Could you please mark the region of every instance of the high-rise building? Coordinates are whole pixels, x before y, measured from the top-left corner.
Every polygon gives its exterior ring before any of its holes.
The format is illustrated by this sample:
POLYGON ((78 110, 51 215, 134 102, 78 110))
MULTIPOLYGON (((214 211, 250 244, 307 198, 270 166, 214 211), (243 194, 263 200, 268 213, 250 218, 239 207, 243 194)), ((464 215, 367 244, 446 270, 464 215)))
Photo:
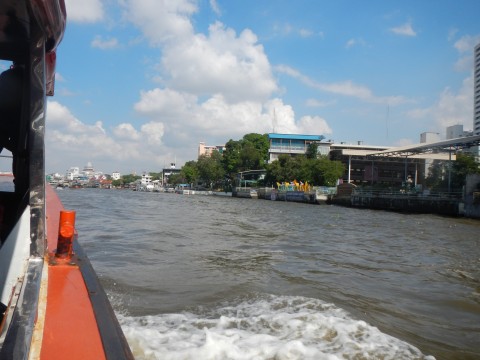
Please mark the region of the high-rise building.
POLYGON ((463 125, 459 124, 455 125, 453 125, 446 128, 446 140, 458 138, 471 135, 471 133, 463 130, 463 125))
POLYGON ((424 132, 420 134, 420 143, 431 143, 440 141, 440 134, 435 132, 424 132))
MULTIPOLYGON (((473 131, 473 135, 480 135, 480 43, 475 46, 474 51, 474 104, 473 131)), ((478 160, 480 157, 480 147, 476 146, 471 150, 474 155, 478 160)))
POLYGON ((474 114, 473 135, 480 135, 480 43, 475 46, 474 53, 474 114))

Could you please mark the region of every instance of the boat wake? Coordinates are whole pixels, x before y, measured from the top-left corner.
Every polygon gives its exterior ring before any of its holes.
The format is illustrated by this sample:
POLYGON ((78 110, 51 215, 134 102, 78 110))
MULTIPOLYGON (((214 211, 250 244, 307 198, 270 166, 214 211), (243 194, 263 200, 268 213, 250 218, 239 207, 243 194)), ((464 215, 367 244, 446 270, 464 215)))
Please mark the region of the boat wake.
POLYGON ((433 356, 425 356, 418 349, 407 343, 383 333, 375 327, 353 318, 345 311, 332 304, 315 299, 295 296, 280 296, 266 295, 247 300, 243 299, 222 304, 212 309, 200 308, 187 312, 151 316, 133 317, 117 315, 136 359, 330 359, 418 359, 433 360, 433 356))

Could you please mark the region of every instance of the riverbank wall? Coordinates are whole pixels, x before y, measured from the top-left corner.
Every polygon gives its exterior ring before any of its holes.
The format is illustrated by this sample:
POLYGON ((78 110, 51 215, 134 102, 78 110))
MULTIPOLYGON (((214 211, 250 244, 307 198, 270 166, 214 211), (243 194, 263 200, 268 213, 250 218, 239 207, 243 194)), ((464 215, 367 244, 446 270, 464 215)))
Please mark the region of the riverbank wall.
POLYGON ((330 191, 316 189, 310 192, 298 191, 279 191, 273 188, 241 189, 231 195, 238 197, 244 197, 270 200, 298 202, 316 204, 331 204, 340 206, 411 213, 429 213, 456 217, 461 216, 480 219, 480 175, 475 175, 467 179, 467 185, 463 192, 435 193, 425 192, 421 193, 411 192, 403 190, 381 191, 359 188, 351 184, 342 184, 337 187, 335 195, 330 191))
POLYGON ((466 185, 462 191, 458 192, 432 193, 427 191, 420 193, 402 190, 390 191, 378 191, 371 189, 366 189, 358 188, 350 184, 339 185, 337 194, 330 199, 330 203, 342 206, 413 213, 428 213, 451 216, 461 216, 480 219, 480 175, 476 174, 467 176, 466 185))
POLYGON ((244 188, 235 188, 232 192, 233 197, 245 198, 260 199, 278 201, 300 202, 305 203, 325 203, 327 200, 328 191, 333 192, 334 188, 328 188, 324 187, 314 188, 308 191, 290 190, 279 190, 275 188, 251 188, 248 187, 244 188))
POLYGON ((444 196, 432 197, 428 196, 405 194, 383 194, 361 193, 355 193, 351 195, 351 207, 399 211, 399 212, 420 213, 432 213, 451 216, 459 216, 464 214, 464 204, 462 200, 454 197, 444 196))

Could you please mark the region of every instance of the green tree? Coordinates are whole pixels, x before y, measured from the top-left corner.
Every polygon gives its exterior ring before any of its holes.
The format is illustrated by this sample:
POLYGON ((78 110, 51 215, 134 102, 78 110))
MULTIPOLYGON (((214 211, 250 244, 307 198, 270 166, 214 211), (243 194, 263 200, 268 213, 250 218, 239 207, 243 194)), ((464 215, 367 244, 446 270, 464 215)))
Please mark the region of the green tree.
POLYGON ((316 185, 327 186, 335 186, 338 179, 342 177, 345 171, 345 166, 342 162, 329 160, 327 156, 322 156, 315 161, 314 168, 314 182, 316 185))
POLYGON ((123 185, 123 183, 122 179, 117 179, 119 180, 113 180, 112 182, 112 186, 117 187, 119 187, 123 185))
POLYGON ((174 173, 170 175, 168 179, 168 184, 170 185, 174 185, 174 186, 182 183, 183 179, 180 173, 174 173))
POLYGON ((309 183, 313 185, 322 186, 335 186, 338 179, 343 176, 346 167, 339 161, 331 161, 325 156, 314 159, 301 155, 293 157, 288 155, 280 155, 278 159, 267 166, 267 173, 266 177, 267 183, 272 184, 295 180, 309 183))
POLYGON ((278 182, 280 183, 282 182, 291 181, 295 178, 296 174, 295 170, 295 166, 298 160, 294 160, 294 158, 286 154, 282 154, 277 159, 266 166, 267 173, 266 174, 266 183, 274 185, 278 182))
POLYGON ((429 174, 425 180, 425 185, 435 190, 447 190, 449 185, 449 177, 450 179, 450 189, 460 190, 465 184, 467 175, 470 174, 480 173, 479 163, 477 162, 472 154, 460 152, 456 154, 456 161, 444 161, 434 160, 432 164, 429 168, 429 174))
POLYGON ((472 154, 459 152, 456 156, 456 160, 452 163, 451 186, 453 188, 458 189, 462 188, 465 184, 467 175, 472 174, 480 173, 479 165, 472 154))
POLYGON ((425 180, 425 185, 430 188, 434 190, 445 189, 448 187, 448 182, 446 169, 444 161, 434 160, 429 167, 428 175, 425 180))
POLYGON ((181 176, 185 181, 187 183, 191 184, 196 183, 199 177, 199 173, 198 166, 197 162, 192 160, 185 163, 180 172, 181 176))
POLYGON ((260 152, 255 148, 253 143, 247 142, 243 144, 240 156, 240 162, 239 171, 252 170, 262 169, 264 165, 264 161, 260 152))
POLYGON ((123 182, 123 184, 129 184, 136 181, 137 180, 141 178, 142 177, 137 175, 131 174, 127 174, 129 175, 123 175, 121 178, 121 179, 123 182))
POLYGON ((318 155, 318 144, 315 142, 313 142, 309 144, 307 148, 306 155, 307 159, 317 159, 318 155))
POLYGON ((159 173, 154 172, 150 172, 149 175, 152 176, 152 180, 161 180, 163 175, 160 171, 159 173))
POLYGON ((214 151, 210 156, 203 155, 199 157, 197 164, 199 176, 207 185, 207 186, 211 188, 215 185, 223 183, 224 171, 221 160, 222 160, 222 155, 218 151, 214 151))
POLYGON ((230 139, 225 145, 225 149, 223 153, 222 163, 224 171, 229 178, 234 179, 237 172, 239 172, 240 160, 241 156, 242 146, 241 142, 230 139))
POLYGON ((230 139, 227 143, 223 155, 222 164, 226 175, 232 180, 233 180, 238 172, 249 170, 255 170, 264 169, 265 165, 268 160, 268 152, 269 146, 268 135, 266 134, 248 133, 242 139, 237 141, 230 139))
POLYGON ((269 145, 268 134, 249 133, 244 136, 242 140, 244 148, 248 144, 252 145, 255 150, 257 151, 257 155, 255 156, 259 158, 258 165, 257 163, 258 168, 254 168, 246 169, 244 170, 252 170, 263 169, 265 164, 268 160, 269 156, 269 145))

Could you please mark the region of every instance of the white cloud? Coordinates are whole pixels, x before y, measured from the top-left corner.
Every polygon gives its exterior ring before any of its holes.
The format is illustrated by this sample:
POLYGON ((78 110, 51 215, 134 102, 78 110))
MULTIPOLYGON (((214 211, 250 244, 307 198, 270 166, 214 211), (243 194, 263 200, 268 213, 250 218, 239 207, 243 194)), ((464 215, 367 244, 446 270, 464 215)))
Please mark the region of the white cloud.
POLYGON ((298 123, 299 132, 303 134, 332 134, 332 131, 328 124, 326 120, 318 116, 305 116, 300 119, 299 124, 298 123))
POLYGON ((473 68, 473 54, 469 54, 471 55, 462 56, 455 62, 454 66, 454 70, 460 72, 464 71, 468 71, 470 72, 473 68))
MULTIPOLYGON (((81 121, 68 108, 57 101, 48 101, 46 142, 49 162, 64 165, 59 167, 81 166, 88 161, 107 171, 122 170, 122 164, 133 164, 137 169, 144 164, 144 169, 171 162, 176 158, 179 163, 196 158, 198 141, 203 140, 213 143, 222 143, 231 138, 238 139, 250 132, 264 133, 274 131, 289 133, 330 133, 331 129, 324 118, 317 116, 305 116, 296 120, 293 108, 275 96, 279 90, 271 65, 263 47, 254 33, 248 29, 238 32, 217 21, 210 25, 207 33, 195 33, 191 18, 198 10, 196 0, 159 1, 143 0, 121 0, 125 18, 136 26, 154 49, 158 47, 158 72, 151 77, 160 79, 161 87, 141 91, 137 103, 133 106, 136 113, 145 119, 144 123, 122 123, 108 128, 98 119, 94 124, 81 121)), ((100 1, 89 0, 85 2, 68 1, 69 19, 79 22, 94 22, 105 18, 104 10, 100 1)), ((91 42, 92 48, 111 49, 120 46, 118 39, 98 35, 91 42)), ((291 29, 304 37, 315 35, 309 29, 291 29)), ((216 0, 210 0, 211 9, 220 17, 220 9, 216 0)))
POLYGON ((182 42, 174 42, 165 48, 162 60, 162 66, 167 75, 165 79, 169 87, 201 95, 209 95, 221 93, 230 101, 248 100, 261 98, 266 99, 278 89, 276 82, 272 75, 270 64, 262 46, 257 43, 257 37, 248 29, 243 31, 237 36, 234 30, 227 28, 219 21, 209 27, 208 37, 202 34, 198 34, 182 42))
POLYGON ((55 75, 55 81, 58 82, 64 82, 66 81, 64 77, 58 72, 56 72, 55 75))
POLYGON ((455 42, 454 46, 458 51, 460 53, 472 52, 476 44, 480 43, 480 35, 467 35, 460 38, 460 39, 455 42))
POLYGON ((472 94, 473 84, 473 77, 469 77, 463 80, 461 89, 456 93, 449 88, 445 88, 439 96, 438 101, 430 107, 414 109, 407 113, 408 116, 415 119, 422 119, 430 122, 433 129, 444 129, 449 126, 459 124, 463 124, 466 129, 471 129, 473 122, 473 98, 472 94))
POLYGON ((113 132, 116 137, 120 139, 124 139, 133 141, 138 140, 140 139, 140 135, 139 133, 131 124, 127 123, 122 123, 113 128, 113 132))
POLYGON ((174 120, 179 120, 197 103, 197 97, 188 93, 175 91, 170 89, 164 89, 156 88, 149 91, 142 91, 140 95, 141 99, 134 106, 135 110, 144 115, 165 121, 174 120))
POLYGON ((153 122, 149 122, 141 126, 141 131, 146 137, 149 145, 158 145, 162 144, 162 138, 164 134, 164 125, 163 123, 153 122))
MULTIPOLYGON (((231 138, 237 139, 250 132, 262 133, 276 131, 296 133, 331 132, 326 120, 317 116, 307 116, 297 119, 291 106, 276 98, 271 99, 279 89, 270 64, 263 48, 258 42, 257 36, 248 28, 238 33, 219 22, 211 24, 207 34, 195 33, 190 18, 197 10, 197 2, 184 0, 173 2, 138 0, 126 0, 124 4, 130 20, 141 30, 152 46, 161 48, 158 74, 151 78, 160 79, 161 87, 142 91, 133 109, 148 121, 137 131, 131 124, 121 124, 112 130, 117 141, 130 142, 131 146, 141 141, 153 147, 161 147, 166 154, 184 161, 193 159, 200 139, 213 143, 222 143, 231 138)), ((217 1, 211 1, 210 6, 215 12, 217 1)), ((311 36, 311 32, 304 29, 303 36, 311 36)))
POLYGON ((348 49, 354 46, 358 45, 365 46, 366 44, 366 42, 361 38, 356 38, 358 39, 353 38, 348 40, 345 46, 348 49))
POLYGON ((311 29, 303 28, 299 28, 292 25, 288 23, 282 24, 275 24, 273 27, 273 31, 276 36, 286 37, 287 36, 299 36, 303 38, 307 38, 311 37, 316 36, 320 38, 324 38, 324 34, 322 31, 316 32, 311 29))
POLYGON ((167 41, 181 41, 181 39, 191 37, 193 33, 193 27, 190 21, 189 17, 198 11, 196 1, 190 0, 162 1, 140 0, 126 0, 124 3, 125 8, 124 17, 135 24, 143 33, 152 44, 159 45, 167 41))
POLYGON ((275 67, 275 70, 297 79, 309 87, 322 91, 339 95, 357 98, 370 103, 380 103, 395 106, 404 103, 412 102, 413 101, 401 96, 391 96, 381 97, 375 96, 369 88, 365 86, 356 84, 349 80, 332 83, 319 83, 302 74, 297 70, 285 65, 280 65, 275 67))
POLYGON ((66 107, 55 101, 48 101, 47 118, 46 124, 47 130, 46 140, 48 149, 61 149, 62 156, 70 153, 90 154, 90 157, 96 157, 94 153, 108 154, 114 158, 121 157, 124 152, 121 145, 117 143, 110 137, 106 133, 101 122, 97 121, 94 125, 90 125, 83 123, 74 116, 66 107))
POLYGON ((306 29, 303 28, 299 30, 299 32, 300 36, 305 38, 308 37, 312 36, 313 35, 313 31, 306 29))
POLYGON ((217 16, 219 16, 221 15, 221 11, 217 2, 217 0, 210 0, 210 5, 213 11, 214 11, 217 16))
POLYGON ((66 7, 68 19, 70 21, 84 23, 91 23, 99 21, 103 19, 104 13, 102 3, 100 0, 84 0, 80 1, 76 0, 65 0, 66 7))
POLYGON ((283 103, 281 99, 276 98, 265 102, 257 101, 241 101, 233 103, 228 102, 222 94, 216 94, 202 102, 196 97, 188 94, 175 92, 171 89, 155 89, 148 92, 142 92, 140 100, 135 105, 135 109, 152 123, 159 123, 159 131, 164 131, 163 138, 167 145, 172 146, 179 143, 191 143, 195 144, 201 139, 211 139, 212 142, 219 143, 230 138, 237 139, 250 132, 263 133, 274 131, 290 133, 309 133, 320 131, 327 133, 331 131, 325 120, 318 117, 305 117, 297 122, 292 107, 283 103))
POLYGON ((480 43, 480 35, 466 35, 457 40, 454 44, 454 48, 458 51, 460 57, 459 58, 454 65, 454 69, 457 71, 471 71, 473 68, 473 51, 476 44, 480 43))
POLYGON ((316 99, 310 98, 306 100, 305 105, 309 107, 325 107, 333 105, 337 102, 333 100, 331 101, 321 101, 316 99))
POLYGON ((411 22, 407 22, 407 23, 401 25, 397 27, 391 28, 390 29, 391 32, 398 35, 415 37, 417 34, 413 28, 411 22))
POLYGON ((273 26, 273 30, 276 35, 285 36, 289 35, 294 31, 294 27, 287 23, 283 24, 276 24, 273 26))
MULTIPOLYGON (((56 101, 48 101, 47 108, 46 133, 46 157, 49 168, 61 169, 73 166, 83 166, 87 161, 91 161, 104 171, 112 171, 116 169, 122 169, 124 163, 133 164, 137 166, 151 167, 156 165, 160 168, 167 159, 157 155, 162 144, 163 130, 161 124, 153 123, 144 124, 138 132, 131 124, 125 123, 120 124, 113 128, 111 133, 103 127, 103 123, 99 121, 92 125, 84 123, 75 117, 67 107, 56 101)), ((129 166, 129 170, 136 171, 129 166)), ((164 150, 167 155, 168 150, 164 150)))
POLYGON ((256 35, 251 30, 247 29, 238 34, 218 21, 210 26, 207 34, 195 33, 189 17, 198 11, 196 2, 183 0, 173 2, 138 0, 126 0, 128 19, 140 28, 151 44, 162 47, 162 54, 160 62, 161 75, 158 76, 167 87, 200 96, 211 96, 218 93, 222 93, 228 101, 238 101, 255 99, 261 96, 264 100, 269 98, 273 92, 278 90, 276 82, 272 75, 270 64, 262 46, 258 42, 256 35))
POLYGON ((450 28, 448 32, 447 39, 448 41, 452 41, 455 37, 458 32, 458 29, 456 28, 451 28, 451 30, 450 28))
POLYGON ((346 44, 345 46, 347 49, 355 45, 356 41, 355 39, 349 39, 346 44))
POLYGON ((113 49, 119 46, 119 42, 116 38, 112 38, 104 39, 100 36, 98 35, 92 40, 91 45, 92 47, 102 49, 104 50, 109 49, 113 49))

